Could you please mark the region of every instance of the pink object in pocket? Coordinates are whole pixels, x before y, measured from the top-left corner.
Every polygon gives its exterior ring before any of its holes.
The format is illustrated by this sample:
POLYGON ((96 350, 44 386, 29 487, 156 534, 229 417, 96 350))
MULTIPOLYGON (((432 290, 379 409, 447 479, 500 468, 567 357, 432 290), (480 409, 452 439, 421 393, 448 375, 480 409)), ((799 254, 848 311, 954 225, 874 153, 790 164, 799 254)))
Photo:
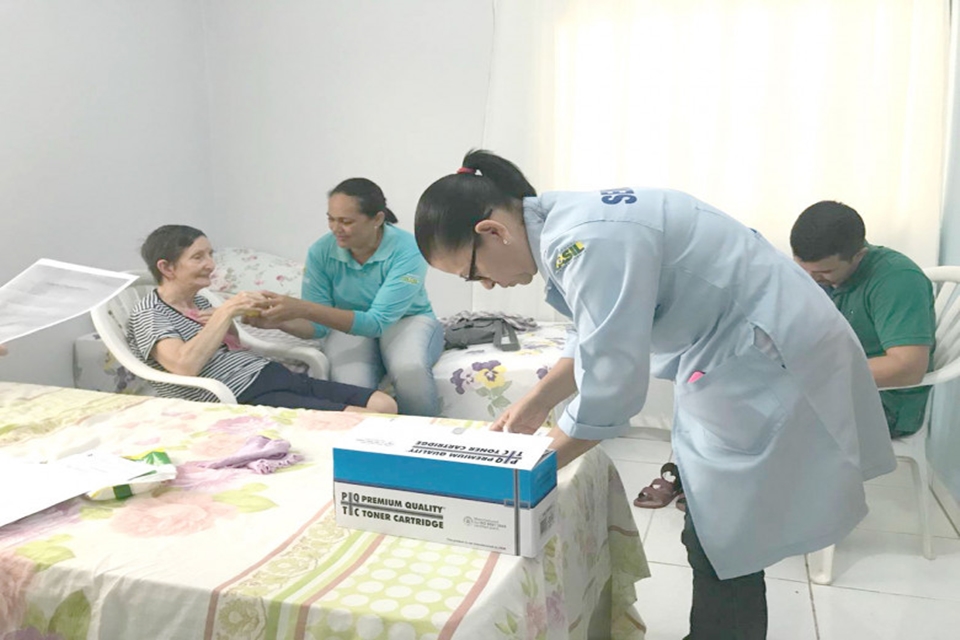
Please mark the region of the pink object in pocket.
POLYGON ((688 379, 687 383, 694 383, 705 375, 703 371, 694 371, 688 379))

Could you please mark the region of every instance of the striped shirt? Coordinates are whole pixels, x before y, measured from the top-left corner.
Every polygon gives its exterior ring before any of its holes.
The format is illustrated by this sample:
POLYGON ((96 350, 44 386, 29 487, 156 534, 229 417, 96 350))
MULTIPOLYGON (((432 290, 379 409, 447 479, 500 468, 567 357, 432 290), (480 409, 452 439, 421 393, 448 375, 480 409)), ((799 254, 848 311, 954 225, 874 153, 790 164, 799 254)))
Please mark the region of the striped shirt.
MULTIPOLYGON (((204 327, 201 323, 184 315, 163 301, 155 290, 139 301, 128 319, 127 340, 134 354, 143 362, 154 369, 166 371, 151 353, 154 347, 161 339, 174 338, 187 342, 197 335, 204 327)), ((269 360, 248 351, 228 349, 227 344, 221 344, 215 353, 199 372, 198 376, 217 380, 225 384, 238 397, 256 378, 269 360)), ((217 401, 216 396, 206 390, 165 383, 152 382, 160 396, 200 401, 217 401)), ((200 310, 212 309, 211 304, 202 296, 194 296, 194 302, 200 310)))

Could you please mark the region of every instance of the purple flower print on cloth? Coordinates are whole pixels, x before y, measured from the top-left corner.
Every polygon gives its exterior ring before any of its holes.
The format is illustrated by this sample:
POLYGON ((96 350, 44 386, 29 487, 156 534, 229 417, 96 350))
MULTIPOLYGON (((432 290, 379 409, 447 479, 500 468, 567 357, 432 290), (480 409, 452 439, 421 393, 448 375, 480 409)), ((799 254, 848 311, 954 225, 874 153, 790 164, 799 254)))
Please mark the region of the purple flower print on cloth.
POLYGON ((505 367, 497 360, 482 362, 476 362, 471 366, 475 372, 475 376, 486 389, 491 390, 503 387, 500 391, 500 394, 507 389, 506 379, 505 375, 506 371, 505 367))
POLYGON ((464 395, 466 387, 472 386, 474 379, 472 373, 467 372, 464 376, 464 369, 461 368, 454 371, 452 376, 449 381, 454 384, 456 392, 460 395, 464 395))
POLYGON ((482 362, 476 362, 472 364, 472 368, 474 371, 486 376, 489 380, 493 380, 497 376, 494 372, 495 368, 501 366, 501 362, 494 360, 490 361, 482 362))
POLYGON ((122 393, 138 378, 121 365, 118 365, 115 372, 116 384, 116 388, 117 392, 122 393))
POLYGON ((550 369, 548 366, 542 366, 536 371, 536 375, 539 380, 541 380, 549 373, 550 369))
POLYGON ((503 367, 498 360, 474 362, 471 366, 472 371, 461 368, 454 371, 449 381, 455 386, 456 393, 460 395, 464 394, 467 388, 472 387, 479 379, 485 387, 498 386, 502 384, 503 367))

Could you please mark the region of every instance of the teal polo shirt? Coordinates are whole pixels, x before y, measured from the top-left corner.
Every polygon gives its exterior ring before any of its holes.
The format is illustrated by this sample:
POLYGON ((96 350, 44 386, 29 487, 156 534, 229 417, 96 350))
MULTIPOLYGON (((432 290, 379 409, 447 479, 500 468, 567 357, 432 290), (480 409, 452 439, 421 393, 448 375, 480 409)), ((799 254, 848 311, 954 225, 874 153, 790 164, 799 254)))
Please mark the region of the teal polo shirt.
MULTIPOLYGON (((309 248, 305 266, 301 297, 312 302, 354 312, 354 321, 349 333, 369 337, 379 337, 389 327, 405 317, 416 315, 434 316, 425 288, 427 264, 420 252, 412 234, 388 224, 383 227, 384 231, 380 244, 372 256, 363 264, 358 263, 348 249, 339 247, 333 234, 325 234, 309 248)), ((324 337, 330 332, 328 327, 314 323, 315 337, 324 337)))
MULTIPOLYGON (((868 250, 855 272, 843 283, 829 292, 837 307, 852 326, 868 358, 883 356, 890 347, 918 345, 929 346, 931 353, 928 371, 932 369, 935 340, 935 317, 932 284, 919 267, 905 255, 891 249, 879 246, 868 245, 868 250)), ((897 437, 916 432, 921 427, 930 387, 908 389, 884 391, 880 393, 891 435, 897 437)))

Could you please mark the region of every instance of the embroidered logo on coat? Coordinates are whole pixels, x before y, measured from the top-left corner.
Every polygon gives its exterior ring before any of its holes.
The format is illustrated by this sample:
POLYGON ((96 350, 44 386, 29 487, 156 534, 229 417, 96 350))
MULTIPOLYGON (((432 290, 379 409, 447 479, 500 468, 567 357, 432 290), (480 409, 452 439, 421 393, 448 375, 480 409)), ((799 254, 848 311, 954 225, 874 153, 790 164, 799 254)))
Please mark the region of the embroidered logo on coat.
POLYGON ((582 254, 585 249, 583 243, 578 241, 562 250, 556 258, 554 267, 555 271, 560 271, 575 258, 582 254))
POLYGON ((416 285, 420 285, 420 279, 413 275, 409 274, 401 277, 400 280, 408 284, 416 285))

